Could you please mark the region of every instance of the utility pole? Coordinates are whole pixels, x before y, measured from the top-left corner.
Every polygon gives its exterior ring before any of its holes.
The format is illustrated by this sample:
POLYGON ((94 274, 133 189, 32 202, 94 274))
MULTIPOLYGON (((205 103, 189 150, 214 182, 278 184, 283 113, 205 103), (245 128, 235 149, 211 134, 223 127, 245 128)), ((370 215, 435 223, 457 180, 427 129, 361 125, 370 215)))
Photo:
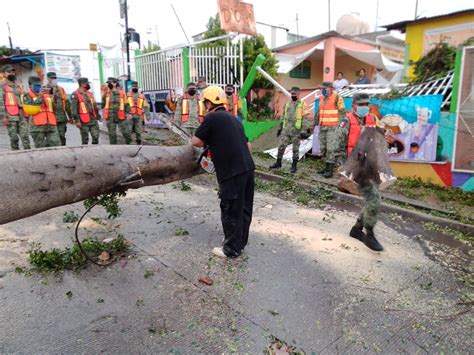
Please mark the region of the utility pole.
POLYGON ((330 0, 328 0, 328 31, 331 31, 331 7, 330 0))
POLYGON ((125 25, 125 31, 126 47, 126 51, 127 71, 127 85, 129 80, 131 80, 130 67, 130 63, 129 42, 130 38, 128 24, 128 13, 127 0, 124 0, 124 5, 125 25))
POLYGON ((376 3, 376 18, 375 27, 375 31, 377 31, 378 27, 379 10, 379 0, 377 0, 376 3))
POLYGON ((171 6, 177 19, 180 26, 183 32, 188 43, 189 44, 191 44, 187 35, 182 25, 178 15, 176 12, 174 7, 172 3, 171 6))
POLYGON ((9 42, 10 48, 12 52, 13 55, 13 47, 10 28, 9 22, 7 22, 8 31, 9 35, 9 42))
POLYGON ((418 0, 416 0, 415 5, 415 15, 414 19, 416 20, 418 16, 418 0))
POLYGON ((299 29, 298 18, 298 14, 296 14, 296 24, 297 36, 299 36, 299 29))

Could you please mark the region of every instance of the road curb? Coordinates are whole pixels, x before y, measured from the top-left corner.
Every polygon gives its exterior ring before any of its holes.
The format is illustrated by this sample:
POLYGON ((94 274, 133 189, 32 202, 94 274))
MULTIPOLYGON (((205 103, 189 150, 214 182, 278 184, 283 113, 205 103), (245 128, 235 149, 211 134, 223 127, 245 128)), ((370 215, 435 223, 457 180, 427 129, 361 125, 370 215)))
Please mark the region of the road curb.
MULTIPOLYGON (((418 211, 407 209, 384 202, 382 201, 381 212, 390 213, 395 213, 403 217, 417 220, 423 222, 430 222, 435 223, 441 226, 445 226, 464 233, 474 234, 474 226, 451 220, 441 217, 431 215, 418 211)), ((320 183, 329 187, 338 200, 348 202, 362 206, 364 200, 359 196, 353 195, 336 190, 334 188, 331 184, 320 183)), ((268 181, 282 181, 288 178, 257 170, 256 169, 255 174, 258 177, 268 181)), ((298 185, 308 191, 316 188, 310 184, 303 182, 293 181, 298 185)))

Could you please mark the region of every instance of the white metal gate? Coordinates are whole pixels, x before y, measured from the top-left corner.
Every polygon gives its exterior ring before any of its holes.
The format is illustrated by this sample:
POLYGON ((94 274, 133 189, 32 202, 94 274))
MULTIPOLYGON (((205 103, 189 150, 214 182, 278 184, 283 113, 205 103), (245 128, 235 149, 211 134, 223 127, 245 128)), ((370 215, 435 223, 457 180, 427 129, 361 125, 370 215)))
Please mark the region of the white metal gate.
POLYGON ((208 85, 215 85, 223 87, 227 84, 234 84, 237 88, 240 81, 239 74, 239 59, 238 46, 231 44, 228 42, 226 46, 218 47, 205 47, 203 48, 191 47, 189 51, 190 73, 190 77, 191 81, 197 82, 199 76, 203 76, 206 78, 208 85))

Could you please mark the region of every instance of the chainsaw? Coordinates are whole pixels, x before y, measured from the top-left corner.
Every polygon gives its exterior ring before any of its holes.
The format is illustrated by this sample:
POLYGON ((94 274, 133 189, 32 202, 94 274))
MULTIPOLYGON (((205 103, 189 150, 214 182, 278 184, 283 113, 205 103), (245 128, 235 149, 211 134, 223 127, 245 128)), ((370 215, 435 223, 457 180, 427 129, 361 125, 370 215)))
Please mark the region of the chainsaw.
MULTIPOLYGON (((163 113, 158 113, 159 119, 166 125, 168 129, 175 133, 183 139, 186 143, 191 144, 191 136, 184 130, 169 119, 169 116, 163 113)), ((216 171, 214 166, 209 148, 205 148, 201 154, 198 160, 198 165, 200 165, 202 169, 208 173, 212 174, 216 171)))

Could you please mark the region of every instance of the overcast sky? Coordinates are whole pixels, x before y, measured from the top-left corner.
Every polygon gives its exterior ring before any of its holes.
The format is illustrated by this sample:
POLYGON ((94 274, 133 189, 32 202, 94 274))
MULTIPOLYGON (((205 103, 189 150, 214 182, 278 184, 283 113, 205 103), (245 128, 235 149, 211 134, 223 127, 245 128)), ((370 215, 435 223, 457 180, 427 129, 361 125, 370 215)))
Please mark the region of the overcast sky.
MULTIPOLYGON (((3 6, 0 12, 0 45, 8 45, 7 21, 10 25, 14 46, 26 47, 32 49, 70 49, 87 48, 89 43, 99 43, 105 45, 113 45, 119 42, 121 26, 120 25, 118 0, 49 0, 45 3, 34 0, 10 1, 8 6, 3 6)), ((186 42, 184 35, 172 10, 171 3, 173 4, 186 32, 189 37, 205 30, 205 26, 209 18, 217 13, 217 0, 200 0, 196 1, 182 0, 128 0, 129 8, 129 27, 134 27, 141 35, 143 44, 149 39, 156 41, 155 25, 162 48, 186 42)), ((299 33, 308 36, 319 34, 328 30, 328 8, 326 0, 294 0, 290 1, 260 0, 248 1, 254 4, 255 17, 257 21, 286 27, 296 34, 296 13, 299 18, 299 33)), ((377 0, 331 0, 331 29, 335 29, 337 19, 345 13, 356 11, 369 22, 372 31, 375 27, 377 0)), ((379 0, 379 26, 399 21, 413 19, 415 12, 415 0, 379 0)), ((453 0, 447 1, 419 0, 418 11, 419 16, 433 16, 474 7, 472 0, 453 0)))

